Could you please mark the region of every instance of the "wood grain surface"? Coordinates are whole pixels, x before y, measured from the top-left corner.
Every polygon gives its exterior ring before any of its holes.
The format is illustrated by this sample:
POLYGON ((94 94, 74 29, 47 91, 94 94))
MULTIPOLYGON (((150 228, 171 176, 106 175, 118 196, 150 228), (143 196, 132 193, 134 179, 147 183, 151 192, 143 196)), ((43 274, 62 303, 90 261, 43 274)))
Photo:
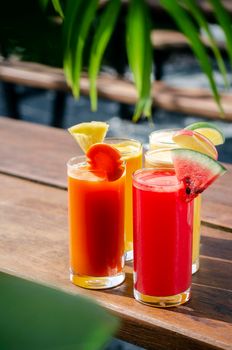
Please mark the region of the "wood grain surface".
MULTIPOLYGON (((67 160, 76 155, 82 154, 80 148, 67 131, 35 124, 0 117, 0 172, 13 175, 24 178, 62 188, 66 188, 66 166, 67 160)), ((202 217, 203 223, 209 226, 219 227, 232 232, 232 175, 231 177, 232 165, 227 164, 228 171, 224 176, 220 178, 203 194, 202 217)))
MULTIPOLYGON (((164 82, 160 81, 155 81, 152 87, 152 97, 154 105, 166 110, 202 116, 212 119, 220 119, 220 113, 210 91, 203 88, 183 88, 171 86, 164 82)), ((11 61, 5 60, 0 63, 0 80, 7 82, 38 88, 67 91, 70 91, 66 83, 63 72, 61 69, 51 67, 40 64, 29 62, 11 61)), ((137 93, 133 84, 129 81, 121 77, 111 75, 103 73, 99 75, 97 82, 97 90, 100 97, 127 104, 135 104, 137 100, 137 93)), ((221 93, 221 101, 225 114, 225 120, 232 120, 232 95, 228 93, 221 93)), ((83 73, 80 80, 80 90, 82 95, 89 95, 90 87, 88 76, 83 73)))
POLYGON ((132 283, 132 264, 126 265, 126 282, 117 288, 104 291, 90 291, 76 287, 69 282, 68 269, 68 235, 67 212, 67 192, 61 189, 2 174, 0 178, 1 183, 0 206, 0 269, 9 273, 42 283, 52 285, 69 293, 80 294, 94 299, 112 312, 120 316, 123 322, 118 334, 121 338, 149 349, 174 349, 205 349, 231 349, 232 329, 232 287, 231 280, 232 266, 231 259, 232 237, 231 233, 204 226, 202 230, 202 243, 201 270, 193 277, 192 300, 185 305, 170 310, 150 308, 139 303, 133 298, 132 283))

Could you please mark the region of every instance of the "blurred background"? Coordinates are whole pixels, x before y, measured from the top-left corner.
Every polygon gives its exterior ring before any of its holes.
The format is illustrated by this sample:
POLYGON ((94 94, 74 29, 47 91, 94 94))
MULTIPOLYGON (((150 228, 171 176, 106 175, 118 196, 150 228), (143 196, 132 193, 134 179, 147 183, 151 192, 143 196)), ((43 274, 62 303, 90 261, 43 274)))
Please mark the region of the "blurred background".
MULTIPOLYGON (((67 13, 67 21, 57 11, 56 1, 26 0, 19 2, 11 0, 1 5, 0 22, 0 115, 58 127, 66 128, 80 122, 94 120, 104 120, 110 124, 109 136, 121 136, 137 138, 146 144, 150 131, 164 128, 183 127, 195 121, 211 121, 224 130, 227 142, 219 148, 219 159, 226 162, 231 162, 232 139, 232 112, 230 52, 227 41, 226 29, 220 25, 221 20, 215 13, 214 2, 221 5, 231 21, 232 5, 231 1, 182 1, 182 8, 198 34, 208 60, 203 63, 195 51, 190 39, 182 29, 175 17, 176 8, 171 6, 179 1, 114 1, 119 3, 116 18, 111 14, 110 22, 115 21, 113 28, 109 28, 109 22, 105 21, 101 33, 102 37, 107 29, 112 31, 104 48, 97 58, 100 62, 99 69, 102 79, 98 88, 98 106, 96 111, 92 113, 89 97, 89 87, 86 87, 87 74, 94 45, 94 36, 102 24, 102 19, 107 9, 109 1, 94 1, 76 10, 74 21, 68 12, 68 5, 73 6, 72 1, 58 1, 62 11, 67 13), (83 23, 87 21, 85 13, 91 6, 96 8, 92 15, 92 22, 85 39, 84 49, 82 53, 80 83, 80 99, 75 99, 72 94, 73 86, 69 87, 66 83, 62 68, 65 63, 65 23, 72 23, 75 30, 80 24, 80 18, 84 17, 83 23), (139 89, 135 91, 133 82, 137 79, 133 70, 133 64, 141 64, 142 58, 141 51, 147 57, 146 47, 136 44, 146 39, 146 33, 142 25, 136 25, 141 19, 136 14, 136 10, 130 15, 132 4, 149 15, 149 32, 152 58, 151 77, 152 100, 151 117, 145 119, 142 112, 137 123, 132 122, 139 89), (203 68, 205 63, 211 72, 218 92, 221 96, 225 115, 221 118, 219 109, 212 94, 209 76, 203 68), (131 62, 127 39, 130 21, 135 34, 134 45, 132 36, 130 43, 136 53, 131 62), (216 55, 212 45, 216 45, 220 58, 216 55), (221 69, 220 60, 223 61, 225 72, 221 69), (209 41, 212 35, 214 44, 209 41), (199 22, 199 13, 202 17, 199 22), (167 9, 165 3, 169 4, 167 9)), ((81 32, 81 27, 75 37, 70 39, 71 50, 81 32)), ((143 80, 147 79, 143 71, 141 75, 143 80)), ((101 36, 98 34, 98 42, 101 43, 101 36)))

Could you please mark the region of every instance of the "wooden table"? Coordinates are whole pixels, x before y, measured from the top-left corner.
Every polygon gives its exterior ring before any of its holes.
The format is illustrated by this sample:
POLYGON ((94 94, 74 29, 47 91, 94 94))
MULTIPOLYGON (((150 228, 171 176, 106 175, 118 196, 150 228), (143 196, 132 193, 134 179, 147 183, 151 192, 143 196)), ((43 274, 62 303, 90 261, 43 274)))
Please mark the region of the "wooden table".
MULTIPOLYGON (((91 291, 78 288, 70 283, 68 273, 68 237, 66 175, 66 161, 71 157, 80 153, 79 148, 66 131, 0 117, 0 177, 1 181, 0 200, 0 270, 44 284, 49 284, 70 293, 84 295, 92 298, 122 319, 122 324, 117 336, 122 339, 149 349, 163 350, 182 349, 205 349, 232 349, 232 259, 232 189, 230 172, 218 180, 204 195, 202 213, 203 220, 200 271, 193 277, 192 298, 186 305, 170 309, 157 309, 142 305, 133 299, 132 286, 132 264, 126 265, 126 283, 109 291, 91 291)), ((227 166, 231 172, 232 166, 227 166)))

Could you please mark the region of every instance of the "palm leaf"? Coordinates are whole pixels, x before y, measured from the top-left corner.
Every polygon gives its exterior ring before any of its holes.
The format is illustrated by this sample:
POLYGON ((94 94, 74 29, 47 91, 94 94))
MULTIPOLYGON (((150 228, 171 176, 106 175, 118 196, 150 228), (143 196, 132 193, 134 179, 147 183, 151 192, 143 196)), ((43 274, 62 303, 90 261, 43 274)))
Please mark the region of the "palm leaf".
POLYGON ((224 7, 221 1, 215 0, 208 0, 212 5, 213 7, 215 16, 222 28, 224 32, 226 41, 227 50, 230 60, 232 66, 232 38, 231 29, 232 31, 231 24, 231 20, 230 16, 224 7))
POLYGON ((62 18, 64 18, 64 14, 62 8, 62 7, 59 0, 52 0, 52 5, 53 3, 54 8, 62 18))
POLYGON ((146 117, 151 117, 151 106, 152 102, 151 97, 151 82, 152 60, 152 55, 150 37, 150 22, 148 9, 143 0, 131 0, 130 2, 127 23, 127 52, 129 64, 133 74, 136 87, 138 94, 138 100, 133 118, 136 122, 143 113, 146 117))
POLYGON ((0 304, 1 313, 0 324, 0 343, 2 349, 33 350, 49 349, 64 350, 74 350, 78 349, 91 350, 101 349, 110 338, 111 334, 118 328, 118 320, 101 307, 89 299, 76 295, 68 294, 60 290, 55 289, 0 272, 1 293, 0 304))
POLYGON ((92 45, 91 49, 90 58, 89 69, 90 87, 90 91, 91 107, 94 112, 97 108, 97 92, 96 83, 97 77, 104 52, 107 45, 114 29, 118 16, 121 4, 121 0, 112 0, 107 4, 107 8, 104 11, 101 17, 100 22, 95 34, 92 45))
POLYGON ((80 93, 80 78, 82 67, 82 59, 83 51, 86 39, 92 22, 95 16, 96 10, 97 10, 98 0, 90 0, 82 2, 81 17, 78 15, 75 20, 76 26, 72 31, 71 36, 71 44, 72 66, 72 89, 74 96, 78 98, 80 93))
POLYGON ((215 100, 221 113, 222 117, 224 114, 221 104, 220 98, 214 78, 211 64, 208 57, 207 52, 199 37, 198 32, 196 28, 190 18, 180 5, 178 5, 175 1, 171 0, 160 0, 161 3, 166 9, 173 18, 181 30, 189 40, 190 44, 195 55, 198 60, 201 67, 203 71, 206 75, 209 81, 210 86, 215 100))
POLYGON ((226 68, 219 49, 218 50, 217 44, 211 32, 208 24, 200 8, 196 2, 196 0, 182 0, 182 1, 186 6, 200 27, 204 29, 209 41, 209 43, 213 52, 218 65, 220 71, 224 80, 224 83, 227 88, 229 87, 229 83, 227 77, 227 73, 226 68))
POLYGON ((79 10, 84 0, 68 0, 67 5, 65 11, 65 15, 63 27, 63 41, 64 59, 63 63, 64 69, 64 71, 68 85, 72 87, 72 73, 73 65, 71 51, 71 36, 73 32, 75 32, 76 23, 74 19, 78 16, 79 10))

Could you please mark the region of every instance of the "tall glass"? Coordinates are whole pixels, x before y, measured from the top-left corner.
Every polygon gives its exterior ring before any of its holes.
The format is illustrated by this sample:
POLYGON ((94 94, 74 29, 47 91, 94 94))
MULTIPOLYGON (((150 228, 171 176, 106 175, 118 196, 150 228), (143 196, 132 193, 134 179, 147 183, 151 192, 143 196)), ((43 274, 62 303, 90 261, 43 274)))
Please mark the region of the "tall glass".
POLYGON ((126 162, 126 172, 125 195, 125 259, 128 261, 133 259, 133 229, 132 196, 132 176, 133 172, 142 167, 142 144, 138 141, 133 139, 121 138, 106 138, 103 142, 110 144, 119 150, 121 154, 122 159, 126 162))
POLYGON ((124 264, 124 195, 125 173, 118 179, 114 181, 108 181, 103 174, 98 171, 89 170, 87 164, 83 162, 83 158, 77 157, 70 159, 67 165, 68 171, 68 192, 70 239, 70 278, 73 283, 84 288, 97 289, 110 288, 118 285, 123 282, 125 278, 125 274, 123 270, 124 264))
POLYGON ((133 199, 134 221, 134 295, 137 300, 143 303, 158 307, 170 307, 179 305, 189 300, 190 296, 191 282, 192 242, 192 223, 193 209, 192 202, 187 202, 182 199, 182 186, 177 180, 174 169, 156 168, 153 169, 145 168, 135 172, 133 176, 133 199))
MULTIPOLYGON (((169 167, 173 167, 171 156, 167 150, 169 149, 178 148, 178 146, 173 142, 172 137, 177 130, 173 129, 166 129, 152 132, 149 137, 149 145, 151 150, 154 150, 154 152, 148 151, 145 156, 145 161, 146 167, 157 167, 162 166, 169 167), (155 150, 159 150, 162 152, 155 152, 155 150)), ((199 266, 200 244, 200 230, 201 218, 200 214, 201 206, 201 195, 198 195, 194 200, 194 210, 193 233, 193 240, 192 263, 192 273, 198 272, 199 266)))

